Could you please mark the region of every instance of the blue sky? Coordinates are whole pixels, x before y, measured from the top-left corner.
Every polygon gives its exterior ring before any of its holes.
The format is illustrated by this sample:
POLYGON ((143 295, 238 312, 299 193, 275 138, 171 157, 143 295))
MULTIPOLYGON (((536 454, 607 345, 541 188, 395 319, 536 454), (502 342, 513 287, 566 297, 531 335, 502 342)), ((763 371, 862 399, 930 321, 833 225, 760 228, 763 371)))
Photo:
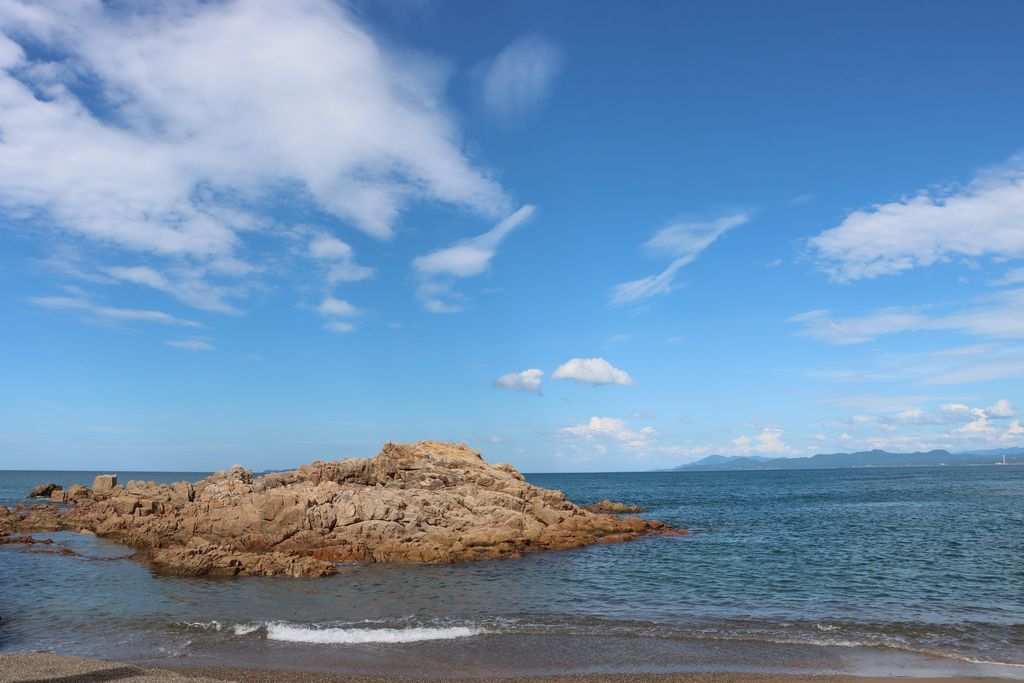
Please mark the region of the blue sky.
POLYGON ((873 448, 962 450, 1024 445, 1018 406, 1024 406, 1024 45, 1018 35, 1024 8, 1017 2, 700 3, 301 2, 190 3, 4 2, 0 16, 0 468, 218 469, 237 461, 258 468, 374 453, 385 440, 456 439, 526 471, 637 470, 672 466, 711 454, 802 455, 873 448))

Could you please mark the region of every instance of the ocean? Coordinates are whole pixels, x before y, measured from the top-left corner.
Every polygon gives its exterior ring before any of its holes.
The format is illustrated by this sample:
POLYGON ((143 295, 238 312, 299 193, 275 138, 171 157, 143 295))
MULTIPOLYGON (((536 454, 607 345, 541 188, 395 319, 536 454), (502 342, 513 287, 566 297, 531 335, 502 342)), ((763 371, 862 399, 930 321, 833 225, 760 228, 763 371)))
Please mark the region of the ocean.
MULTIPOLYGON (((274 578, 202 579, 159 576, 128 558, 131 551, 115 543, 73 533, 35 534, 56 541, 55 546, 0 546, 0 652, 43 650, 164 666, 219 665, 339 671, 371 674, 472 676, 610 672, 737 671, 994 676, 1024 680, 1024 466, 739 472, 689 472, 525 475, 535 485, 563 490, 575 503, 591 503, 607 498, 642 505, 647 516, 692 530, 689 535, 534 554, 518 559, 451 565, 345 565, 337 576, 312 580, 274 578), (46 552, 64 546, 77 557, 46 552)), ((90 483, 96 473, 0 471, 0 505, 18 502, 35 483, 90 483)), ((167 482, 202 478, 202 473, 120 473, 119 478, 167 482)))

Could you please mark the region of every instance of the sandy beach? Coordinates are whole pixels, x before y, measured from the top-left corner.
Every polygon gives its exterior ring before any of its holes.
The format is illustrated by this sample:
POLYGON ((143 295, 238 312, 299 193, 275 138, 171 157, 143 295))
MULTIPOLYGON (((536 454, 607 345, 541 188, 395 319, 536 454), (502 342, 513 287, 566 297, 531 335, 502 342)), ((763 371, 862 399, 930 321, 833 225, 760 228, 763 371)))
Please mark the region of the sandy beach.
POLYGON ((1001 679, 972 677, 926 678, 835 676, 773 675, 742 673, 625 674, 506 678, 412 678, 357 676, 335 673, 208 667, 171 669, 150 668, 129 664, 45 653, 18 653, 0 655, 0 683, 28 683, 38 681, 60 681, 64 683, 83 683, 109 681, 149 683, 193 681, 280 681, 289 683, 383 683, 397 681, 414 681, 418 683, 440 683, 445 680, 478 683, 633 683, 874 683, 884 681, 903 680, 918 683, 990 683, 1001 679))

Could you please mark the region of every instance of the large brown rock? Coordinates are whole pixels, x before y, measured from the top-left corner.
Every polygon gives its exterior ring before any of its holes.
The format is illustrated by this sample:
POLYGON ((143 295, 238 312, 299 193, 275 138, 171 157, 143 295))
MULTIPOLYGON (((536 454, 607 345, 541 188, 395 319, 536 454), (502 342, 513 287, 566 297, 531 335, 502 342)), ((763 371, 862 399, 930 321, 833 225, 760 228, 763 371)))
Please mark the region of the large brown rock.
POLYGON ((94 480, 92 490, 94 494, 109 494, 117 484, 117 474, 104 474, 102 475, 98 475, 94 480))
POLYGON ((462 445, 426 441, 413 444, 388 443, 375 457, 305 464, 295 470, 254 477, 251 471, 238 465, 193 484, 162 485, 135 481, 97 491, 98 479, 91 497, 79 497, 61 519, 65 528, 88 530, 141 549, 150 563, 159 570, 188 575, 263 575, 320 576, 333 571, 333 563, 348 561, 450 562, 516 556, 537 550, 580 547, 599 542, 620 542, 646 534, 683 534, 656 521, 592 512, 567 501, 563 493, 530 485, 511 465, 488 465, 477 452, 462 445))

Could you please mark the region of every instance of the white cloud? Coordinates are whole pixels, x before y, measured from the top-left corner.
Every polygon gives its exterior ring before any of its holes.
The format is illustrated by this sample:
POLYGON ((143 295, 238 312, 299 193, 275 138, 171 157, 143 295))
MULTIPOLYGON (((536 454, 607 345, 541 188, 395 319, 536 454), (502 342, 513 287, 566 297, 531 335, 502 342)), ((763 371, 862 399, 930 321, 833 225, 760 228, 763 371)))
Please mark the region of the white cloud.
POLYGON ((336 237, 325 234, 318 234, 309 243, 309 255, 314 258, 326 264, 328 268, 327 279, 330 284, 335 284, 339 282, 353 282, 367 279, 373 275, 374 269, 360 265, 356 262, 354 252, 351 246, 336 237))
POLYGON ((543 371, 538 369, 528 369, 520 372, 514 372, 505 374, 497 378, 494 382, 495 387, 511 389, 528 392, 540 393, 542 382, 543 371))
POLYGON ((593 416, 585 423, 564 427, 561 431, 566 434, 591 440, 612 440, 630 448, 641 448, 647 446, 649 439, 655 435, 653 427, 645 427, 636 432, 629 428, 625 421, 616 418, 593 416))
POLYGON ((192 339, 188 339, 186 340, 169 340, 164 342, 165 344, 173 347, 185 349, 193 351, 214 351, 215 347, 207 341, 192 339))
POLYGON ((792 316, 788 321, 803 324, 802 335, 832 344, 855 344, 870 341, 880 336, 899 333, 918 331, 948 330, 976 336, 1003 339, 1024 339, 1024 289, 1006 290, 973 300, 957 304, 958 309, 939 313, 939 307, 925 307, 907 308, 893 307, 880 309, 865 315, 834 319, 828 310, 818 309, 792 316))
POLYGON ((796 452, 782 441, 783 430, 775 428, 764 428, 761 433, 753 437, 742 435, 732 440, 733 452, 738 455, 747 455, 755 453, 764 454, 785 454, 796 452))
POLYGON ((239 289, 212 284, 205 277, 205 269, 181 269, 170 276, 149 266, 111 266, 103 269, 105 273, 116 280, 149 287, 164 292, 193 307, 209 311, 232 314, 239 314, 239 310, 226 299, 239 293, 239 289))
POLYGON ((356 329, 355 325, 349 322, 341 321, 330 321, 324 325, 324 328, 330 331, 340 333, 348 333, 352 332, 356 329))
POLYGON ((824 270, 837 280, 852 280, 896 273, 916 267, 931 265, 958 256, 976 257, 986 255, 1015 258, 1024 256, 1024 158, 1016 156, 1003 167, 982 172, 966 186, 942 192, 921 192, 914 196, 851 213, 837 226, 809 239, 809 245, 824 270))
POLYGON ((991 417, 996 418, 1006 418, 1015 416, 1017 414, 1014 406, 1008 399, 1000 399, 986 409, 986 413, 991 417))
POLYGON ((972 408, 964 404, 956 403, 940 405, 940 410, 951 416, 954 420, 958 419, 967 422, 955 430, 956 433, 972 436, 988 434, 993 429, 989 422, 989 416, 983 408, 972 408))
POLYGON ((28 301, 37 306, 52 309, 79 311, 89 318, 96 318, 119 322, 151 322, 170 326, 203 327, 200 323, 190 320, 177 318, 161 311, 106 306, 97 304, 85 298, 69 297, 30 297, 28 301))
POLYGON ((539 109, 562 65, 561 51, 549 41, 539 36, 532 35, 520 38, 509 45, 487 66, 482 78, 482 99, 490 112, 502 119, 509 119, 533 113, 539 109))
POLYGON ((556 369, 552 374, 552 378, 558 380, 573 380, 580 383, 596 385, 606 385, 610 384, 626 386, 632 386, 634 382, 628 373, 613 366, 603 358, 573 358, 556 369))
MULTIPOLYGON (((240 289, 210 282, 210 275, 238 278, 253 272, 239 257, 275 260, 280 248, 268 239, 288 231, 265 217, 267 203, 287 192, 289 201, 304 210, 320 211, 379 239, 391 238, 396 220, 408 205, 422 201, 440 202, 492 219, 510 211, 510 203, 502 187, 469 159, 443 97, 448 66, 429 56, 383 46, 344 6, 329 0, 207 2, 186 0, 133 6, 102 2, 4 3, 0 8, 0 214, 8 225, 55 229, 79 239, 80 248, 117 249, 146 254, 153 263, 114 267, 119 281, 153 287, 208 311, 238 312, 228 299, 240 289)), ((311 243, 308 256, 326 263, 330 282, 364 280, 373 270, 357 264, 343 241, 325 234, 311 243)), ((49 230, 38 239, 53 240, 49 230)))
POLYGON ((749 214, 737 213, 706 222, 677 222, 659 231, 644 245, 644 249, 654 255, 674 257, 674 259, 666 269, 660 273, 640 279, 618 284, 613 289, 610 301, 613 306, 617 306, 640 301, 673 291, 675 278, 679 270, 693 261, 716 240, 731 229, 749 222, 749 214))
POLYGON ((1024 427, 1022 425, 1020 420, 1013 420, 1004 435, 1005 437, 1017 439, 1024 438, 1024 427))
POLYGON ((472 238, 463 240, 450 247, 440 249, 414 259, 412 265, 420 280, 418 294, 426 309, 435 313, 459 312, 462 306, 444 301, 450 294, 453 279, 478 276, 487 270, 501 242, 514 230, 529 220, 535 212, 535 206, 526 204, 500 222, 487 232, 472 238))
POLYGON ((347 301, 338 299, 327 295, 319 305, 317 309, 321 315, 331 317, 350 317, 358 315, 362 312, 347 301))
POLYGON ((1003 277, 989 282, 989 284, 996 286, 1009 286, 1013 285, 1024 284, 1024 268, 1016 268, 1005 273, 1003 277))

